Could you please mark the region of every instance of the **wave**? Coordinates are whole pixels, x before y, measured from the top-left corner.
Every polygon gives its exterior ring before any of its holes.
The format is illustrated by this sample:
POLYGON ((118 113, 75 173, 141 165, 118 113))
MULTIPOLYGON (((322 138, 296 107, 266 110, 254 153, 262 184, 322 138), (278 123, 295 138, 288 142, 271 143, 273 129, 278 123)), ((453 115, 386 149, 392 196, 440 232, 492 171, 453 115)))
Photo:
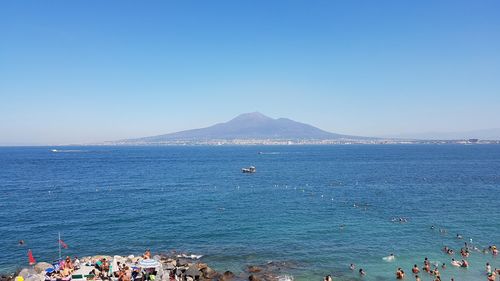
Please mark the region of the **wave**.
POLYGON ((56 153, 72 153, 87 152, 84 150, 73 150, 69 149, 63 150, 55 149, 51 149, 51 152, 56 153))

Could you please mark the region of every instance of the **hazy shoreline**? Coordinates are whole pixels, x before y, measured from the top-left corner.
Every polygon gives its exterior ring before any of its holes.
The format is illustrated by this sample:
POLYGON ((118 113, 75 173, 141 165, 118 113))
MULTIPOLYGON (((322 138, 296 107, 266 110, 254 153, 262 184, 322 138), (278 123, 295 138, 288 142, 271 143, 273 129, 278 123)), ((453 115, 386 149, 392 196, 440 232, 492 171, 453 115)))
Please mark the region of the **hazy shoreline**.
POLYGON ((500 144, 500 140, 479 140, 476 142, 471 142, 468 140, 385 140, 364 142, 356 141, 300 141, 278 140, 273 141, 259 140, 254 141, 215 141, 201 142, 187 141, 156 143, 106 143, 61 144, 9 145, 0 145, 0 147, 6 148, 15 147, 21 148, 26 147, 45 147, 49 148, 54 147, 125 147, 199 147, 225 146, 227 147, 250 146, 261 146, 270 147, 274 146, 278 147, 287 146, 327 146, 350 145, 435 145, 495 145, 500 144))

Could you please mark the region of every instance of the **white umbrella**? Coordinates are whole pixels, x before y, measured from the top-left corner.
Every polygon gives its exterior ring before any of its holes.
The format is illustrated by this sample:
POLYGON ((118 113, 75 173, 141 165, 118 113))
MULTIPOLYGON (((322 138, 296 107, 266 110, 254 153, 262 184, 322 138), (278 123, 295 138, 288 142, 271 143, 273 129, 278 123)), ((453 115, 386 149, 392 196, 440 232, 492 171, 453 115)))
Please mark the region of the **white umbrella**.
POLYGON ((143 268, 155 268, 159 266, 160 265, 159 262, 153 259, 144 259, 140 261, 139 261, 138 265, 143 268))

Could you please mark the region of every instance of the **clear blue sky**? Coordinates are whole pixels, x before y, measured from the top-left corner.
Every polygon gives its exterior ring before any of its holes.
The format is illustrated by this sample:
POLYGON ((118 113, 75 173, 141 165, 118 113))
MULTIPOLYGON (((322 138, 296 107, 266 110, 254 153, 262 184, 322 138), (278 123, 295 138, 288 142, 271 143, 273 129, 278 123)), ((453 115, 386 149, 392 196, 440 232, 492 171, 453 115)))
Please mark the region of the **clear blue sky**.
POLYGON ((500 1, 342 1, 21 1, 0 1, 0 144, 51 144, 100 141, 159 134, 205 126, 224 121, 244 112, 259 111, 272 117, 286 117, 334 132, 367 136, 430 131, 456 131, 500 127, 500 1))

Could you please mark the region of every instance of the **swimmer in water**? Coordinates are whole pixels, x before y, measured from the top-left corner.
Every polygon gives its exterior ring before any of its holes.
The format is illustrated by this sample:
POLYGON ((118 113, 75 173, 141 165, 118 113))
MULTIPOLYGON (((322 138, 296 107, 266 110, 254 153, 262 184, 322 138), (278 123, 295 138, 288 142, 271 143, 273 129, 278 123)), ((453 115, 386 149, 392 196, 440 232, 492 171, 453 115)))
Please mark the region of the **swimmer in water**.
POLYGON ((429 273, 431 272, 430 264, 428 263, 426 264, 424 264, 424 266, 423 270, 429 273))
POLYGON ((467 257, 469 257, 470 253, 467 249, 461 249, 461 255, 466 258, 467 257))
POLYGON ((393 253, 392 253, 388 256, 383 258, 383 260, 388 261, 394 261, 395 259, 395 257, 393 253))
POLYGON ((403 270, 400 268, 398 268, 396 272, 396 278, 399 279, 404 279, 404 275, 405 275, 403 270))
POLYGON ((355 269, 355 265, 351 263, 349 267, 351 269, 349 270, 354 270, 355 269))
POLYGON ((417 265, 416 263, 412 269, 412 271, 414 274, 418 274, 420 271, 420 270, 417 265))
POLYGON ((420 275, 415 275, 416 280, 414 281, 421 281, 421 280, 419 276, 420 275))
POLYGON ((463 239, 462 235, 458 234, 456 236, 457 239, 463 239))
POLYGON ((19 240, 18 245, 20 245, 21 246, 25 244, 24 240, 19 240))
POLYGON ((359 270, 359 274, 363 276, 367 274, 366 273, 361 267, 359 270))
POLYGON ((451 264, 452 265, 458 267, 462 266, 460 265, 462 264, 458 261, 457 261, 453 258, 452 257, 451 264))
POLYGON ((434 276, 439 277, 440 275, 440 273, 437 267, 436 267, 433 272, 434 276))

